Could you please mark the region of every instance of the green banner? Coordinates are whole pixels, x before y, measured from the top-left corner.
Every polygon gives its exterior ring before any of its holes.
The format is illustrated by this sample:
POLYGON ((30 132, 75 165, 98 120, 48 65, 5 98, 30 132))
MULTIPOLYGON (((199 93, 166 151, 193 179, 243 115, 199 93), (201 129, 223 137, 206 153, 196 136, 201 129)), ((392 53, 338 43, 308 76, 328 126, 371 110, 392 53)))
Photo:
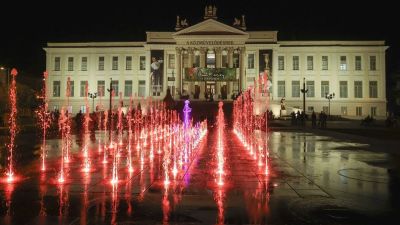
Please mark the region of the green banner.
POLYGON ((187 81, 237 81, 236 76, 236 68, 198 68, 194 67, 196 68, 184 68, 184 80, 187 81))

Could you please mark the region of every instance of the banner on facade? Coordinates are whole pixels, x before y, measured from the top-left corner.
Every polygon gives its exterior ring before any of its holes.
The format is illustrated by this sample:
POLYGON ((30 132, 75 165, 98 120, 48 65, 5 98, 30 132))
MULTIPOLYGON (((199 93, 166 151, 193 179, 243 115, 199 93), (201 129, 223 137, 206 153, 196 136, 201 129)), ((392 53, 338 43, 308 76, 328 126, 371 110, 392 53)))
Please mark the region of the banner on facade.
POLYGON ((194 67, 196 68, 185 68, 185 73, 184 80, 187 81, 237 81, 236 74, 236 68, 198 68, 194 67))
POLYGON ((260 88, 260 92, 263 93, 268 92, 266 91, 271 92, 272 82, 273 77, 272 76, 272 50, 268 49, 261 49, 263 50, 259 50, 259 72, 258 87, 260 88))
POLYGON ((159 96, 163 89, 164 70, 163 69, 164 62, 163 58, 164 54, 164 50, 151 50, 150 74, 151 84, 153 96, 159 96))

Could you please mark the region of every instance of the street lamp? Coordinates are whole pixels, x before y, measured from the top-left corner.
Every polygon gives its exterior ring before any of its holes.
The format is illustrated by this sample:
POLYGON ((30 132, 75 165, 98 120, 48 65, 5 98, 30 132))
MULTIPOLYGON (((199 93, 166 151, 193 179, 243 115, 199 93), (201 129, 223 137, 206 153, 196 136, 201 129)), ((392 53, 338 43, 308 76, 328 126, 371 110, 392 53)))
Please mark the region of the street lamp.
POLYGON ((303 109, 305 114, 305 109, 306 111, 305 106, 305 96, 308 91, 309 90, 305 88, 305 78, 303 78, 303 89, 301 89, 301 91, 303 94, 303 109))
POLYGON ((328 113, 330 119, 330 103, 331 99, 335 97, 335 93, 331 93, 331 94, 326 93, 326 94, 325 98, 328 99, 328 113))
POLYGON ((111 120, 113 119, 112 114, 112 96, 114 89, 112 87, 112 78, 110 78, 110 88, 106 90, 110 93, 109 104, 109 122, 110 120, 109 125, 109 138, 111 142, 111 130, 113 121, 111 120))
POLYGON ((91 97, 92 101, 92 104, 93 114, 95 110, 94 109, 94 100, 97 96, 97 95, 96 91, 95 93, 88 93, 90 99, 91 97))
POLYGON ((7 80, 6 84, 7 82, 7 90, 9 86, 9 74, 10 76, 9 72, 10 74, 10 69, 2 66, 1 65, 0 70, 5 71, 6 71, 7 80))

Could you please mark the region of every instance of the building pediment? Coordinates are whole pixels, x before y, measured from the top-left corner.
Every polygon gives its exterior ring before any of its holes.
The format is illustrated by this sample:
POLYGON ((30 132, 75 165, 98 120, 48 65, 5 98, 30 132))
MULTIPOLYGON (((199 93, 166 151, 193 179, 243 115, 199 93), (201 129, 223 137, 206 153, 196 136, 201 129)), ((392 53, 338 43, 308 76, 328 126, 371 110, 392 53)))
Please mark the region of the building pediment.
POLYGON ((248 37, 248 34, 242 30, 239 29, 225 24, 220 22, 213 19, 208 19, 204 21, 183 29, 178 31, 173 34, 173 37, 188 36, 199 36, 206 35, 204 36, 213 35, 230 35, 243 36, 248 37))

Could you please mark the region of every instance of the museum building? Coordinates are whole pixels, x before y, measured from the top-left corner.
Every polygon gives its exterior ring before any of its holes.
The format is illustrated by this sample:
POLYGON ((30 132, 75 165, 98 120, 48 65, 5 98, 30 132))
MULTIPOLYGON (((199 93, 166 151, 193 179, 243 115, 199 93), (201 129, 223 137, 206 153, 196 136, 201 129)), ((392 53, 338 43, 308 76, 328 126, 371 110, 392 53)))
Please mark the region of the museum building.
MULTIPOLYGON (((303 89, 307 90, 305 109, 307 113, 324 111, 333 115, 340 115, 344 117, 386 116, 385 52, 388 47, 383 40, 359 41, 278 41, 278 31, 248 31, 246 25, 245 16, 234 18, 232 24, 226 24, 218 20, 216 6, 205 6, 203 21, 189 26, 187 20, 177 16, 175 30, 168 32, 146 32, 146 40, 142 42, 92 42, 70 43, 48 43, 44 49, 46 53, 46 68, 48 75, 46 82, 49 109, 54 110, 64 107, 74 114, 81 110, 85 112, 86 89, 90 94, 90 106, 98 106, 101 100, 103 107, 95 107, 95 110, 107 109, 111 92, 117 100, 121 98, 125 105, 129 104, 131 95, 135 101, 150 96, 154 99, 163 99, 169 89, 175 99, 185 98, 201 101, 213 99, 231 101, 239 92, 256 85, 263 85, 270 94, 269 100, 270 104, 280 106, 283 101, 287 109, 303 109, 303 89)), ((117 106, 119 101, 114 101, 113 107, 117 106)))

